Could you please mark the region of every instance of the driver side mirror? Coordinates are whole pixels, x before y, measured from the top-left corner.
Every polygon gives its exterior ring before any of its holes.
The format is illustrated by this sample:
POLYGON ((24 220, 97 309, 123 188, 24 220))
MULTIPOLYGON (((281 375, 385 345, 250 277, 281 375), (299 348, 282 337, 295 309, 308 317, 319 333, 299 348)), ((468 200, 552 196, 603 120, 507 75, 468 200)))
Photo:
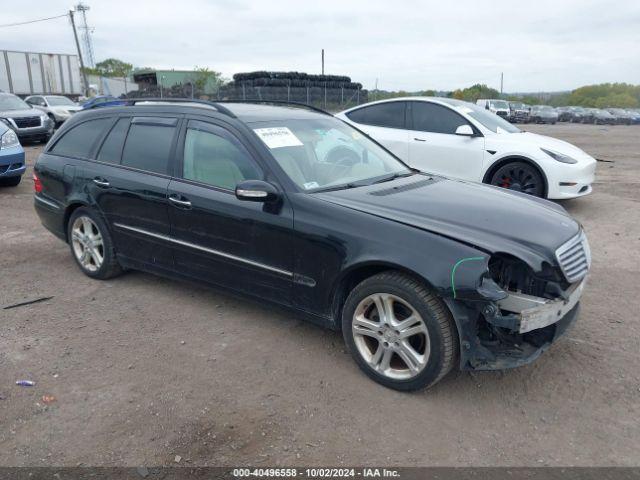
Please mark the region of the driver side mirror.
POLYGON ((475 136, 475 134, 473 130, 470 125, 466 124, 462 125, 460 125, 455 131, 456 136, 457 135, 464 136, 475 136))
POLYGON ((236 185, 235 192, 236 197, 240 200, 256 202, 271 203, 278 201, 280 198, 280 194, 276 188, 276 187, 269 183, 261 180, 245 180, 236 185))

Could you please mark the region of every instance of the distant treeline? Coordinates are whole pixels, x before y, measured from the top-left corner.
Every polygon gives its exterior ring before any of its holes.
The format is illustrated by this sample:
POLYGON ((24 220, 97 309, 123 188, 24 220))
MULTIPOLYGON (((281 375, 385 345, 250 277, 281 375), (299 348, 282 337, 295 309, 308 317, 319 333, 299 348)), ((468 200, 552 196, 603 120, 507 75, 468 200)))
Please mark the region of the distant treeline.
MULTIPOLYGON (((507 94, 501 95, 499 91, 484 84, 475 84, 470 87, 449 92, 438 92, 437 95, 473 102, 481 98, 501 98, 511 101, 520 101, 531 105, 540 104, 546 104, 554 106, 563 106, 567 105, 602 108, 608 107, 635 108, 640 106, 640 85, 635 85, 623 83, 606 83, 595 85, 583 86, 570 92, 527 94, 515 95, 507 94)), ((432 90, 412 92, 402 91, 379 91, 373 90, 369 92, 369 100, 377 99, 378 100, 406 96, 432 96, 437 94, 432 90)))

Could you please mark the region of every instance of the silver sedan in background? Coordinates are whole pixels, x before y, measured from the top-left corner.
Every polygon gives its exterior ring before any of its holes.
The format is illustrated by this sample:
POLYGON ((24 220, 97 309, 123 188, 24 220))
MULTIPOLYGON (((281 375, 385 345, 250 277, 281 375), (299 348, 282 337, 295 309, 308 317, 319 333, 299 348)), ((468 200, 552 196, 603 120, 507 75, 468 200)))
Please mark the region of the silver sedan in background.
POLYGON ((26 98, 25 101, 34 107, 39 109, 45 112, 53 122, 55 122, 56 127, 60 125, 74 113, 81 110, 82 108, 65 96, 59 95, 34 95, 26 98))

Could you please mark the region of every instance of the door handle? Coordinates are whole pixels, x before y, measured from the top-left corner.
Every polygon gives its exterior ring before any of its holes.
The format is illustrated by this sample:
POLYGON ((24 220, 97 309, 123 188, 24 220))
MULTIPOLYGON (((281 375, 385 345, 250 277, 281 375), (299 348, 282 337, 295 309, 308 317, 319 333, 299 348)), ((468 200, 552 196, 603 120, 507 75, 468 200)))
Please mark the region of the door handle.
POLYGON ((191 204, 192 205, 190 201, 186 199, 180 199, 173 195, 172 195, 168 198, 170 202, 171 202, 176 206, 178 206, 184 208, 191 208, 191 204))
POLYGON ((93 182, 97 185, 101 187, 109 187, 110 185, 110 183, 106 180, 102 178, 98 177, 97 177, 93 179, 93 182))
POLYGON ((426 139, 415 137, 414 138, 415 141, 426 142, 426 139))

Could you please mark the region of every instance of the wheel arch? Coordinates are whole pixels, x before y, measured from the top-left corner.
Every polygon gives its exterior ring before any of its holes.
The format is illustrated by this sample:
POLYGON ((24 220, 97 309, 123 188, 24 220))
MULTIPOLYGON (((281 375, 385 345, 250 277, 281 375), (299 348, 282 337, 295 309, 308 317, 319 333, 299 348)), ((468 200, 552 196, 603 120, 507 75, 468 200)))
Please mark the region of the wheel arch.
POLYGON ((544 198, 547 198, 549 190, 549 185, 547 175, 538 163, 528 157, 519 155, 509 155, 497 160, 487 168, 481 182, 487 185, 496 171, 503 166, 509 163, 516 162, 521 162, 529 164, 539 172, 543 180, 544 186, 544 198))
POLYGON ((71 217, 74 211, 81 207, 90 207, 90 204, 88 202, 81 200, 72 200, 66 207, 64 212, 63 221, 62 225, 64 230, 65 239, 67 243, 69 242, 68 233, 68 224, 71 217))
POLYGON ((331 302, 332 316, 336 329, 341 329, 341 320, 344 304, 350 292, 360 283, 366 279, 385 271, 398 271, 414 278, 423 283, 430 289, 439 295, 438 290, 434 288, 430 281, 422 275, 411 269, 396 263, 381 261, 368 261, 353 265, 344 271, 337 280, 331 294, 331 302))

